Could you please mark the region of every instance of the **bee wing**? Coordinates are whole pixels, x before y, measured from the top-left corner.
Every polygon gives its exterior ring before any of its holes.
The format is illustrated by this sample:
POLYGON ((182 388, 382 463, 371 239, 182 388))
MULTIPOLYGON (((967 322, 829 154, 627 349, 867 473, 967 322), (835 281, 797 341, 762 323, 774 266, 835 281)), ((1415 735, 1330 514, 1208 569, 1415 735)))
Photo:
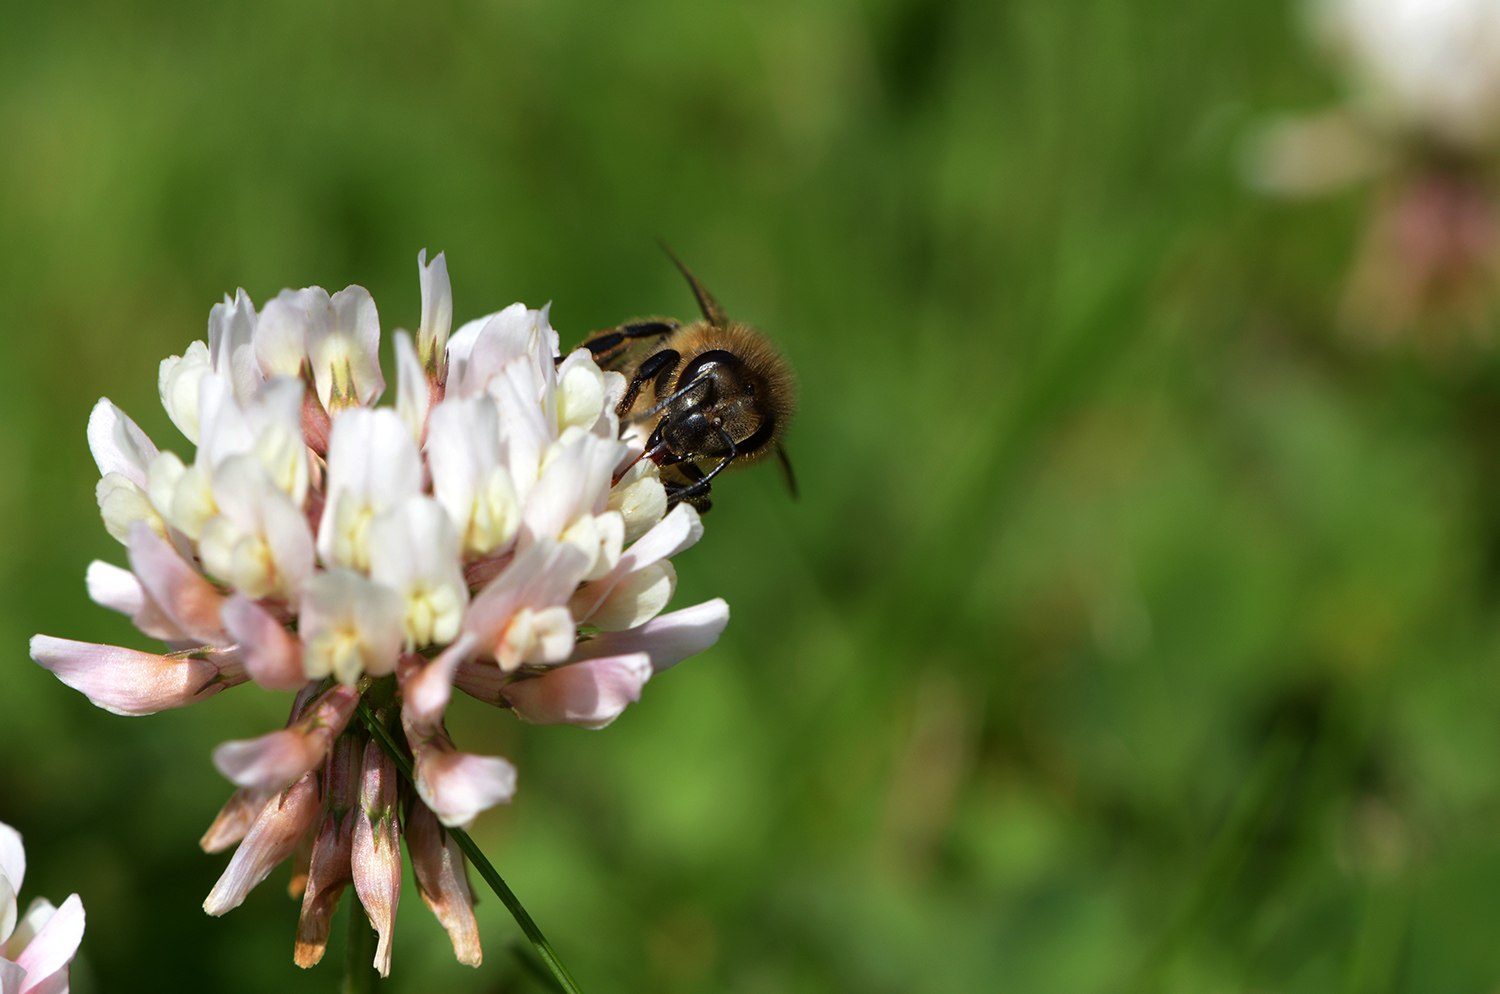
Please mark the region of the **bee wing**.
POLYGON ((687 280, 694 294, 704 318, 714 327, 723 328, 728 327, 728 317, 714 298, 697 280, 692 273, 663 240, 660 245, 687 280))

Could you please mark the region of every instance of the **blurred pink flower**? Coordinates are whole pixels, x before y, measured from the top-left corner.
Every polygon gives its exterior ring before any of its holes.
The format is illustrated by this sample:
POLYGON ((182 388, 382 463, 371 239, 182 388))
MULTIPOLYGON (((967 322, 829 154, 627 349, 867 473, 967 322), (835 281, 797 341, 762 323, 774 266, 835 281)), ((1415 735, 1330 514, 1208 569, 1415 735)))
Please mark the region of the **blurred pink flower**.
POLYGON ((17 895, 23 882, 26 864, 21 835, 9 825, 0 822, 0 994, 66 994, 69 989, 69 966, 77 951, 85 928, 85 913, 78 894, 70 895, 59 908, 43 898, 35 897, 23 915, 18 915, 17 895))
POLYGON ((722 599, 659 618, 676 588, 670 557, 697 542, 703 528, 692 506, 668 507, 656 467, 621 432, 615 406, 625 389, 623 376, 598 369, 585 349, 563 358, 546 312, 515 305, 450 332, 452 305, 445 258, 418 255, 423 314, 416 339, 397 331, 395 406, 374 407, 386 385, 378 360, 380 329, 375 303, 363 288, 284 290, 258 313, 243 290, 211 309, 208 339, 161 363, 158 390, 169 417, 197 447, 191 462, 157 447, 124 412, 102 399, 91 414, 87 437, 102 476, 95 494, 108 532, 123 544, 130 569, 96 561, 87 574, 90 598, 130 617, 142 633, 167 643, 161 653, 35 635, 31 657, 102 708, 128 716, 185 706, 246 682, 298 693, 285 728, 215 748, 214 764, 239 788, 200 842, 208 852, 239 845, 204 906, 211 915, 232 910, 278 863, 296 855, 292 891, 304 899, 294 959, 308 967, 324 955, 330 917, 351 882, 380 937, 375 966, 386 974, 401 883, 399 847, 404 825, 421 896, 450 933, 458 959, 477 965, 481 956, 463 859, 447 831, 512 798, 518 774, 507 760, 458 751, 443 723, 454 687, 531 722, 603 727, 637 698, 649 676, 714 643, 729 617, 722 599), (410 750, 416 780, 407 785, 355 715, 363 704, 410 750))

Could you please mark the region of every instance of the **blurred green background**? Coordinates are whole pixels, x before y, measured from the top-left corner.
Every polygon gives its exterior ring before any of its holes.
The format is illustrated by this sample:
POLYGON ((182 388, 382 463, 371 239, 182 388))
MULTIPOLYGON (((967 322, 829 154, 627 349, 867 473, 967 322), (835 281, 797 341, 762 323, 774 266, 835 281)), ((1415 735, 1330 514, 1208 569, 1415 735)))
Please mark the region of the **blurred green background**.
MULTIPOLYGON (((203 335, 209 306, 242 285, 260 305, 284 286, 369 287, 386 331, 418 322, 417 249, 447 251, 460 322, 516 300, 552 306, 564 342, 643 313, 691 314, 691 298, 654 241, 666 237, 728 308, 780 341, 801 375, 804 407, 790 438, 804 497, 790 502, 773 470, 749 472, 718 486, 705 540, 679 559, 679 606, 724 595, 734 618, 718 647, 650 683, 643 700, 605 732, 531 727, 463 698, 450 719, 461 746, 511 756, 522 772, 515 804, 481 817, 475 833, 588 990, 779 992, 1494 991, 1500 966, 1500 367, 1477 349, 1438 363, 1356 347, 1332 328, 1364 201, 1359 192, 1297 208, 1257 202, 1235 177, 1245 133, 1268 114, 1327 106, 1340 89, 1300 42, 1285 4, 1094 0, 370 4, 301 2, 4 4, 0 16, 0 584, 0 818, 25 832, 32 864, 24 894, 82 894, 90 918, 74 990, 333 991, 340 981, 341 929, 323 966, 304 973, 290 962, 298 906, 284 896, 285 868, 222 920, 199 908, 228 857, 203 855, 195 842, 229 792, 208 751, 284 721, 288 698, 247 687, 188 710, 129 720, 97 710, 26 658, 31 633, 149 645, 83 593, 85 564, 124 556, 99 523, 83 426, 94 399, 108 394, 163 445, 187 450, 156 402, 157 361, 203 335)), ((480 971, 459 966, 407 877, 389 991, 540 991, 506 948, 518 931, 493 896, 477 909, 488 956, 480 971)))

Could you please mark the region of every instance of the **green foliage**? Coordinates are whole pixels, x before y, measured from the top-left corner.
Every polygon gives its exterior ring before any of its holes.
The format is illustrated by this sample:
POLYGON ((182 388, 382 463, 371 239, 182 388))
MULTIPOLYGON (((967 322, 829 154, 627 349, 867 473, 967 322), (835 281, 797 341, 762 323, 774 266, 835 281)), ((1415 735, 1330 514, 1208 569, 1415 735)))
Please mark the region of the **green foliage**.
MULTIPOLYGON (((1358 194, 1297 208, 1260 203, 1238 184, 1234 164, 1247 129, 1270 112, 1318 108, 1338 98, 1278 2, 888 0, 709 4, 538 2, 119 4, 0 7, 0 640, 0 816, 28 837, 28 894, 81 892, 90 918, 75 990, 331 991, 338 983, 339 941, 313 972, 291 964, 296 913, 279 872, 222 920, 198 909, 226 860, 194 845, 229 791, 207 759, 213 744, 275 727, 290 700, 245 688, 184 711, 131 720, 100 712, 25 658, 30 634, 147 644, 83 594, 85 564, 124 556, 99 525, 83 428, 92 402, 107 393, 164 446, 186 449, 155 400, 156 362, 203 334, 209 306, 240 284, 261 304, 283 286, 369 287, 387 330, 417 323, 416 250, 447 251, 460 322, 517 299, 552 308, 566 344, 637 314, 688 314, 692 300, 655 242, 665 237, 733 313, 783 343, 801 376, 804 408, 790 439, 804 498, 792 504, 771 469, 725 480, 702 543, 679 559, 679 605, 725 595, 734 617, 718 647, 650 683, 643 700, 604 733, 527 726, 465 698, 450 725, 463 747, 510 756, 522 771, 515 805, 481 818, 473 833, 588 992, 1483 991, 1500 981, 1500 625, 1500 380, 1490 358, 1465 354, 1440 367, 1351 344, 1331 324, 1360 219, 1358 194)), ((389 991, 540 991, 497 900, 478 909, 488 960, 478 972, 459 966, 407 879, 389 991)))

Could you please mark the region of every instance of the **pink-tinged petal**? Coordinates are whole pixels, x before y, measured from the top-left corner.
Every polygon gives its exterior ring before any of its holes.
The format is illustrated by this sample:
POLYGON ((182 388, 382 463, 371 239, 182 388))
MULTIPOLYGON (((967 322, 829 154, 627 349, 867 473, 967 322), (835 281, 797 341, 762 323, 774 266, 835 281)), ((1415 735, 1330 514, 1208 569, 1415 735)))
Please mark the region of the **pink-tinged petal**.
POLYGON ((87 432, 89 446, 102 476, 112 473, 119 473, 141 488, 147 487, 147 469, 158 454, 158 449, 138 426, 121 410, 106 399, 101 398, 91 412, 87 432))
POLYGON ((243 839, 277 791, 272 791, 241 788, 233 794, 200 840, 200 846, 205 852, 212 853, 220 852, 243 839))
POLYGON ((646 653, 635 653, 557 667, 538 676, 516 680, 505 688, 504 695, 521 720, 534 724, 568 724, 594 729, 605 727, 618 717, 628 705, 638 700, 643 686, 652 674, 651 659, 646 653))
POLYGON ((22 994, 37 990, 42 983, 66 968, 76 953, 85 929, 85 913, 79 895, 73 894, 52 914, 15 961, 28 974, 20 989, 22 994))
POLYGON ((514 795, 517 775, 514 766, 504 759, 457 752, 441 729, 428 732, 404 722, 409 743, 413 749, 417 791, 422 800, 446 827, 467 826, 482 811, 501 803, 508 803, 514 795))
POLYGON ((206 643, 221 645, 228 643, 219 618, 220 609, 225 599, 206 578, 185 561, 171 545, 142 521, 131 526, 128 549, 132 570, 150 597, 175 624, 191 637, 206 643))
POLYGON ((456 752, 430 753, 420 758, 417 774, 418 793, 443 823, 451 827, 459 827, 470 824, 479 813, 501 803, 508 803, 514 795, 517 777, 515 767, 503 758, 456 752))
POLYGON ((498 706, 508 706, 502 692, 512 675, 505 672, 492 660, 468 660, 459 664, 455 671, 454 686, 469 695, 484 702, 498 706))
POLYGON ((412 805, 405 829, 408 850, 420 896, 448 933, 458 962, 477 967, 482 963, 482 952, 463 855, 456 842, 440 824, 431 810, 419 802, 412 805))
MULTIPOLYGON (((15 892, 19 892, 24 880, 26 868, 26 859, 21 835, 16 829, 0 821, 0 875, 8 879, 15 892)), ((0 929, 0 942, 9 937, 7 933, 0 929)))
POLYGON ((23 968, 11 961, 0 959, 0 994, 20 994, 21 986, 25 982, 26 972, 23 968))
POLYGON ((97 560, 91 563, 86 572, 86 583, 90 598, 100 605, 130 616, 134 624, 143 634, 169 642, 193 641, 173 622, 147 594, 137 578, 128 570, 97 560))
POLYGON ((248 676, 268 690, 298 690, 308 682, 303 669, 301 643, 290 635, 282 624, 257 603, 240 594, 227 599, 221 609, 221 621, 225 630, 238 646, 238 652, 248 676))
POLYGON ((163 656, 120 647, 87 643, 39 635, 33 637, 29 646, 33 660, 55 674, 63 683, 85 694, 93 704, 117 714, 136 716, 197 703, 226 688, 246 681, 243 671, 230 655, 210 649, 163 656))
POLYGON ((377 742, 370 740, 365 749, 357 815, 354 826, 351 859, 352 874, 357 895, 379 937, 373 964, 382 977, 390 975, 394 921, 399 901, 401 877, 400 830, 396 807, 398 775, 394 763, 377 742))
POLYGON ((58 909, 44 897, 35 897, 27 907, 25 912, 15 924, 12 932, 6 942, 0 945, 0 958, 18 959, 21 952, 41 930, 58 909))
POLYGON ((516 611, 521 607, 545 608, 565 604, 590 564, 588 556, 574 546, 543 540, 516 554, 509 564, 471 603, 464 619, 464 629, 478 636, 481 646, 492 647, 501 636, 516 611))
POLYGON ((351 863, 355 820, 354 804, 361 771, 362 751, 351 738, 341 737, 328 758, 326 777, 327 802, 322 824, 311 852, 294 954, 296 964, 306 969, 320 961, 325 953, 330 931, 331 918, 347 885, 353 882, 351 863))
POLYGON ((718 639, 729 619, 729 609, 725 600, 716 598, 698 605, 660 616, 636 628, 623 631, 601 633, 577 645, 572 658, 576 661, 638 652, 650 654, 654 671, 658 673, 712 646, 718 639))
POLYGON ((604 577, 588 584, 579 591, 573 603, 574 612, 581 619, 586 619, 596 611, 615 588, 624 578, 665 559, 669 559, 695 544, 704 533, 699 513, 688 504, 679 504, 638 540, 623 552, 617 565, 604 577))
POLYGON ((238 786, 266 790, 279 790, 323 763, 334 740, 346 727, 359 701, 359 690, 342 685, 336 685, 328 690, 305 714, 289 727, 254 739, 224 742, 213 751, 213 760, 219 771, 238 786))
POLYGON ((309 773, 291 787, 269 801, 231 859, 230 863, 204 903, 204 912, 217 917, 240 905, 251 889, 264 880, 274 867, 294 853, 306 832, 315 824, 322 807, 322 800, 317 774, 309 773))
POLYGON ((425 727, 435 726, 441 719, 450 701, 454 675, 459 665, 475 651, 479 643, 477 637, 466 632, 435 658, 403 678, 401 685, 404 718, 416 726, 425 727))

